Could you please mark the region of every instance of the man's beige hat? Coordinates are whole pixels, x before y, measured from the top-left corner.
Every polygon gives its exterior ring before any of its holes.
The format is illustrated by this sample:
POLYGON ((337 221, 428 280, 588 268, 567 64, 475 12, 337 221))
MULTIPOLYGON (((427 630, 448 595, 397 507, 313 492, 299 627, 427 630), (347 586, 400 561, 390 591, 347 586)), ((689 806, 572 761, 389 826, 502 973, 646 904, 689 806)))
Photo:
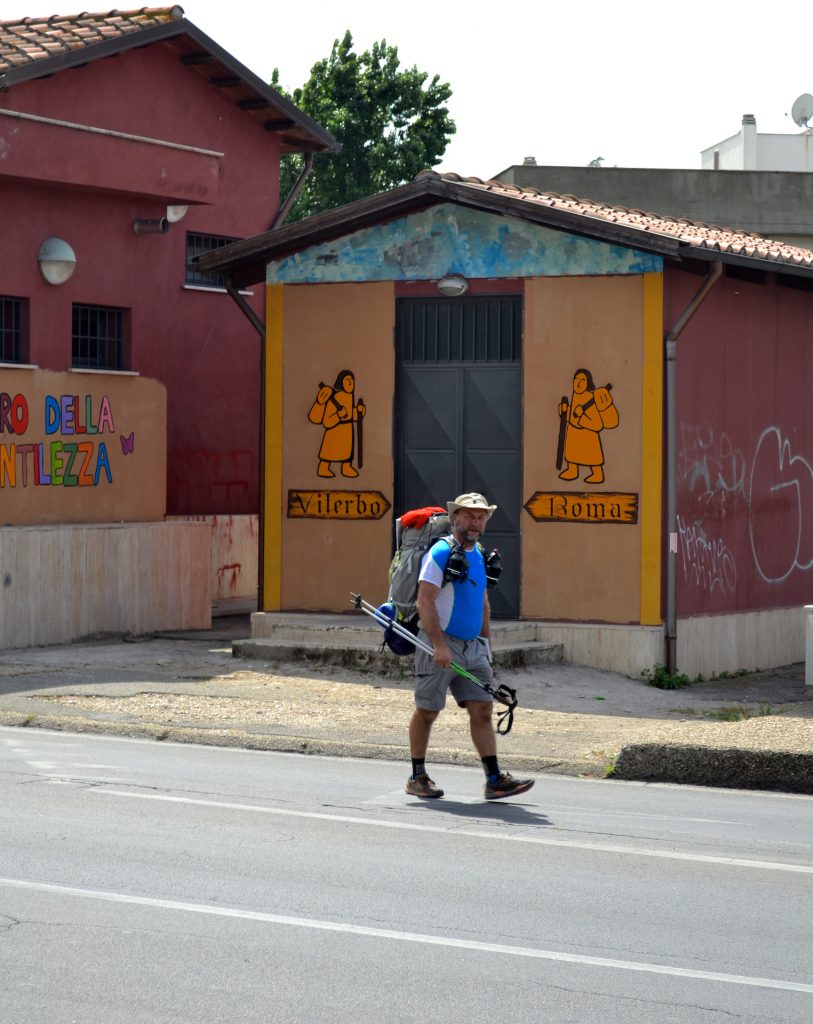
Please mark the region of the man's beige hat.
POLYGON ((481 494, 474 492, 469 492, 459 496, 453 501, 447 502, 447 509, 449 516, 456 510, 465 508, 486 511, 489 518, 498 507, 495 505, 490 505, 485 497, 481 494))

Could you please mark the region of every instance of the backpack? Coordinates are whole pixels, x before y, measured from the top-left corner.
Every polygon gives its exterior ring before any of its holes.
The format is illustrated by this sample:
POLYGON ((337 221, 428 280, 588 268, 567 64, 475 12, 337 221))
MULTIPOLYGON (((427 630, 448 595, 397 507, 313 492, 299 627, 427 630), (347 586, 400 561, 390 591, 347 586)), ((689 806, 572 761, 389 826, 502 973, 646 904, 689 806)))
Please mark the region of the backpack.
POLYGON ((427 507, 408 512, 396 520, 396 550, 389 568, 389 588, 387 601, 394 609, 395 617, 400 624, 417 633, 417 611, 416 604, 419 574, 424 555, 439 539, 450 536, 450 520, 446 512, 440 507, 427 507))

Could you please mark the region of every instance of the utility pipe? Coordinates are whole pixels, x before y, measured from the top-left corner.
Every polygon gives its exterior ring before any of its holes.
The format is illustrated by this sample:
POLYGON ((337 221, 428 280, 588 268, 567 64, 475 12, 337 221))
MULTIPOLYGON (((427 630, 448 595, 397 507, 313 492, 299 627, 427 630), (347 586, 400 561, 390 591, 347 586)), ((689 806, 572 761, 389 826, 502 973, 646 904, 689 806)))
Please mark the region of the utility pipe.
POLYGON ((269 230, 272 230, 280 226, 284 221, 293 204, 297 198, 307 178, 311 172, 313 165, 314 153, 306 153, 304 159, 303 167, 290 192, 271 223, 269 230))
POLYGON ((677 514, 677 461, 678 457, 677 438, 677 339, 704 301, 708 293, 724 273, 722 262, 718 260, 712 263, 711 269, 703 283, 671 330, 665 335, 667 427, 666 459, 667 463, 667 526, 668 538, 667 577, 666 668, 670 675, 676 674, 677 668, 677 565, 678 543, 677 514))
MULTIPOLYGON (((265 498, 265 435, 266 413, 266 334, 264 322, 240 294, 230 276, 226 275, 226 290, 258 333, 261 339, 260 378, 259 458, 259 493, 258 530, 258 611, 264 608, 264 530, 263 513, 265 498)), ((272 230, 280 226, 289 212, 313 166, 313 154, 307 152, 302 170, 287 197, 275 216, 269 229, 272 230)))

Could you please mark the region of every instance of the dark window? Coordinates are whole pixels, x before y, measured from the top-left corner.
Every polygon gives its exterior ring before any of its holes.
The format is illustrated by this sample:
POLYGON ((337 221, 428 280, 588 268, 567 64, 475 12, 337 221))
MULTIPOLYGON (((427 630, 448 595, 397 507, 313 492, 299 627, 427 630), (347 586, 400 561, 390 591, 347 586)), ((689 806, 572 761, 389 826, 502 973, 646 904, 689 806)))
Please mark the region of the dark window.
POLYGON ((72 346, 72 366, 76 368, 107 369, 124 370, 125 310, 116 308, 81 305, 74 304, 73 309, 72 346))
POLYGON ((24 300, 12 297, 0 296, 0 362, 22 362, 24 355, 24 300))
POLYGON ((490 295, 450 299, 401 299, 397 307, 397 330, 399 341, 399 354, 403 363, 490 362, 517 362, 521 360, 522 338, 522 297, 515 295, 490 295))
POLYGON ((226 283, 222 275, 215 273, 202 273, 195 267, 193 262, 196 257, 240 240, 233 237, 193 233, 189 232, 186 236, 186 269, 185 284, 194 286, 225 289, 226 283))

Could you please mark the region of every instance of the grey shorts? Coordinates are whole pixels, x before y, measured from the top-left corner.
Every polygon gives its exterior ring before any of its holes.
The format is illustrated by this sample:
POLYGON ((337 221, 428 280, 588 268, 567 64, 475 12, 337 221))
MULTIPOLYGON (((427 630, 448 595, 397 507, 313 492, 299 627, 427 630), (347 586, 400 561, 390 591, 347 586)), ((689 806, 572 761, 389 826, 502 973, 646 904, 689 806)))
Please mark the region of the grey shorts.
MULTIPOLYGON (((431 655, 416 648, 415 659, 415 704, 417 708, 430 711, 441 711, 445 706, 447 689, 451 692, 458 705, 468 701, 493 701, 492 696, 474 683, 464 678, 451 669, 438 668, 431 655)), ((493 683, 493 675, 485 642, 477 638, 473 640, 463 640, 447 635, 446 639, 452 654, 452 660, 487 684, 493 683)), ((425 643, 430 644, 428 636, 422 630, 418 635, 425 643)))

